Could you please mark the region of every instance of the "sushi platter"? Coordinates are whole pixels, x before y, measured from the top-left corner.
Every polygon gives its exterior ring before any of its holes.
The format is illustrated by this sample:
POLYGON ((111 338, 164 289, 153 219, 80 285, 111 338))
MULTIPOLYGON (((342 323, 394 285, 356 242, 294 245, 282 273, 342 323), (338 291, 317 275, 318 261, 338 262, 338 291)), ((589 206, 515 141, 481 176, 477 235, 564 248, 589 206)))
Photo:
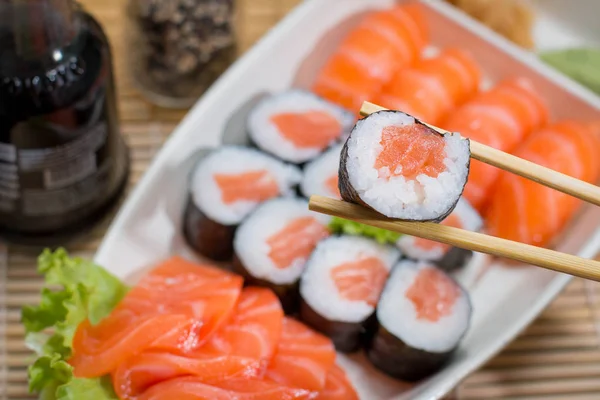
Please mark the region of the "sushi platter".
MULTIPOLYGON (((461 135, 433 135, 412 116, 396 111, 379 112, 357 122, 361 100, 373 100, 452 130, 478 133, 467 121, 471 108, 481 111, 483 105, 501 110, 506 91, 528 105, 503 112, 519 121, 497 127, 517 132, 510 143, 494 143, 510 152, 528 135, 545 144, 544 136, 553 135, 578 158, 567 163, 578 166, 571 173, 584 180, 599 181, 592 154, 600 145, 587 137, 596 135, 599 99, 443 2, 423 1, 415 7, 402 1, 308 0, 298 7, 219 79, 175 130, 113 222, 93 261, 133 288, 99 327, 82 324, 74 338, 75 356, 70 360, 78 376, 93 378, 112 374, 114 387, 122 398, 134 398, 144 382, 130 370, 172 362, 171 358, 143 352, 144 341, 122 341, 99 359, 93 338, 123 324, 132 335, 146 323, 161 339, 147 348, 170 349, 169 334, 179 323, 195 342, 206 337, 205 361, 228 345, 230 354, 272 359, 267 367, 232 357, 226 373, 261 374, 261 380, 248 382, 238 378, 215 384, 219 391, 252 393, 272 390, 282 398, 312 398, 310 391, 323 393, 317 398, 404 399, 439 399, 511 341, 569 282, 568 276, 406 236, 358 235, 329 230, 341 222, 308 210, 306 198, 316 193, 367 205, 386 216, 414 221, 433 221, 474 231, 483 231, 591 259, 600 249, 600 209, 547 193, 549 200, 527 226, 520 223, 519 209, 535 215, 528 197, 535 198, 535 188, 524 186, 523 206, 512 190, 495 191, 511 179, 471 163, 461 135), (339 84, 335 60, 367 17, 390 28, 389 10, 395 10, 404 24, 397 31, 407 35, 410 46, 383 56, 381 66, 350 89, 339 84), (403 130, 422 137, 416 158, 398 160, 392 139, 403 130), (262 326, 261 346, 236 348, 236 334, 252 323, 262 326), (294 368, 303 362, 314 362, 315 380, 307 378, 295 386, 294 368), (199 330, 179 314, 200 312, 214 317, 199 330), (287 345, 300 341, 318 353, 314 360, 287 345), (346 397, 333 397, 330 384, 348 390, 346 397), (161 320, 129 319, 132 310, 161 320), (407 93, 413 83, 416 91, 426 88, 425 97, 407 93), (424 59, 418 67, 409 67, 422 51, 424 59), (138 345, 142 356, 126 359, 124 354, 134 354, 138 345), (303 133, 319 127, 321 136, 303 133), (426 25, 427 40, 418 36, 426 25), (427 162, 415 167, 423 153, 427 162), (382 91, 379 79, 388 82, 382 91), (401 198, 402 209, 393 206, 401 198)), ((190 377, 168 379, 147 390, 141 398, 160 399, 164 393, 208 390, 210 364, 203 364, 205 382, 190 377)), ((569 158, 558 149, 556 158, 565 162, 549 165, 560 170, 569 158)), ((548 156, 531 144, 526 150, 542 159, 548 156)), ((352 80, 352 67, 340 68, 352 80)), ((194 344, 177 340, 178 349, 194 344)))

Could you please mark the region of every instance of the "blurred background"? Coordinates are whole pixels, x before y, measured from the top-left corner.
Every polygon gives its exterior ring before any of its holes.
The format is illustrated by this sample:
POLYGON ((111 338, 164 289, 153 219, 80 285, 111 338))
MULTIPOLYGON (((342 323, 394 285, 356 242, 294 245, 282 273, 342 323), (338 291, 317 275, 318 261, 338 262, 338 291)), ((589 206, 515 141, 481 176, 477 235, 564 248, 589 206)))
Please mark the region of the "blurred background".
MULTIPOLYGON (((300 0, 222 0, 206 1, 182 0, 80 0, 81 5, 95 18, 105 31, 112 52, 116 93, 114 104, 118 111, 119 131, 129 149, 129 174, 126 178, 125 195, 135 185, 165 141, 193 104, 220 74, 298 4, 300 0), (176 28, 165 27, 164 20, 176 20, 176 28)), ((487 365, 464 381, 449 398, 464 399, 500 398, 521 399, 599 399, 600 393, 600 293, 596 284, 575 279, 532 326, 487 365)), ((535 0, 449 0, 449 2, 521 47, 538 54, 551 65, 595 92, 600 92, 600 56, 596 49, 600 41, 599 0, 535 0)), ((4 340, 0 349, 6 360, 0 368, 0 398, 15 399, 34 398, 27 390, 26 371, 30 355, 22 342, 23 329, 19 322, 19 310, 22 305, 36 302, 40 285, 35 270, 36 254, 18 245, 1 245, 0 250, 0 267, 5 279, 0 279, 0 293, 4 293, 0 334, 4 340)), ((95 224, 85 239, 71 245, 68 250, 74 255, 92 257, 110 220, 104 220, 99 224, 95 224)))

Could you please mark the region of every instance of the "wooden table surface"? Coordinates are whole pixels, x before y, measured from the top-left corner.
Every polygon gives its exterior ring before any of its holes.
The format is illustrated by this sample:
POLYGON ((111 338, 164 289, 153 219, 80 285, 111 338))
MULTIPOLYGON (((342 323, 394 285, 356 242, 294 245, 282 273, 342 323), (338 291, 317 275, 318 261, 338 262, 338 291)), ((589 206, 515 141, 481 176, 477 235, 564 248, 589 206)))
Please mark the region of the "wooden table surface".
MULTIPOLYGON (((542 314, 538 320, 486 366, 466 379, 454 392, 450 398, 463 399, 600 399, 600 293, 598 285, 578 279, 572 282, 561 296, 542 314)), ((127 34, 123 11, 125 0, 84 0, 83 4, 103 25, 112 42, 119 95, 119 105, 122 122, 122 131, 131 147, 133 163, 130 180, 130 188, 137 182, 164 141, 184 115, 185 111, 164 110, 146 103, 134 90, 127 75, 127 57, 122 38, 127 34)), ((24 249, 0 247, 0 278, 0 400, 34 398, 27 392, 26 367, 32 356, 23 345, 23 329, 19 323, 20 306, 36 302, 41 282, 35 271, 36 254, 28 253, 24 249)), ((237 28, 241 53, 246 50, 300 0, 238 0, 237 28)), ((96 229, 92 237, 67 249, 74 255, 92 257, 108 224, 104 223, 96 229)))

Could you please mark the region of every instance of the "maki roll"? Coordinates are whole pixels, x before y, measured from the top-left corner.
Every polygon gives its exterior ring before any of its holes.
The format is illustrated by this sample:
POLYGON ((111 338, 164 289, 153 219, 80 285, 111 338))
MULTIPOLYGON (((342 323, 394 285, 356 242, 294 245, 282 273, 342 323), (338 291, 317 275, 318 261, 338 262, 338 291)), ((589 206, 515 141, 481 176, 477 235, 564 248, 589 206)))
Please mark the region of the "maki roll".
POLYGON ((318 242, 330 234, 327 226, 331 217, 309 211, 307 200, 296 198, 279 198, 268 201, 261 206, 241 224, 235 235, 234 242, 235 255, 234 264, 234 270, 245 277, 247 283, 271 288, 279 297, 286 312, 291 313, 297 308, 298 300, 298 281, 305 267, 306 262, 318 242))
POLYGON ((350 352, 357 350, 361 343, 366 322, 372 315, 391 268, 400 256, 399 251, 392 246, 381 245, 374 241, 363 237, 353 236, 341 236, 329 238, 319 243, 310 258, 300 284, 300 294, 301 298, 300 315, 302 320, 315 329, 330 337, 339 351, 350 352))
POLYGON ((402 261, 394 269, 386 285, 377 307, 374 332, 367 345, 367 356, 374 366, 389 375, 398 379, 414 382, 430 376, 440 370, 449 359, 469 327, 472 310, 468 294, 450 277, 446 273, 432 265, 422 262, 402 261))
MULTIPOLYGON (((441 243, 412 236, 402 235, 397 242, 397 245, 404 255, 411 259, 434 262, 437 266, 449 272, 461 267, 465 265, 468 260, 472 255, 472 251, 454 247, 441 243)), ((472 206, 462 197, 453 211, 450 215, 440 222, 440 224, 472 231, 476 231, 480 230, 483 224, 482 218, 472 206)))
POLYGON ((259 151, 243 147, 232 146, 222 148, 208 155, 197 164, 191 180, 189 197, 184 216, 184 234, 189 244, 202 255, 215 260, 229 260, 233 252, 233 239, 236 228, 261 202, 283 195, 290 195, 294 193, 294 187, 300 182, 301 172, 297 167, 286 164, 259 151))
POLYGON ((251 111, 248 123, 249 134, 252 141, 261 149, 285 161, 301 164, 314 158, 349 131, 355 119, 353 115, 342 108, 319 97, 307 91, 294 89, 276 94, 265 98, 251 111))
POLYGON ((339 173, 339 186, 342 198, 347 201, 365 205, 390 218, 419 221, 440 221, 452 212, 462 193, 469 172, 470 152, 468 139, 463 139, 458 133, 442 135, 411 116, 402 112, 385 110, 374 113, 363 119, 358 121, 345 144, 341 154, 339 173))
POLYGON ((304 167, 304 173, 300 188, 303 195, 308 198, 312 195, 319 195, 340 199, 340 194, 338 186, 338 174, 340 155, 342 148, 341 144, 332 147, 316 159, 308 163, 304 167))

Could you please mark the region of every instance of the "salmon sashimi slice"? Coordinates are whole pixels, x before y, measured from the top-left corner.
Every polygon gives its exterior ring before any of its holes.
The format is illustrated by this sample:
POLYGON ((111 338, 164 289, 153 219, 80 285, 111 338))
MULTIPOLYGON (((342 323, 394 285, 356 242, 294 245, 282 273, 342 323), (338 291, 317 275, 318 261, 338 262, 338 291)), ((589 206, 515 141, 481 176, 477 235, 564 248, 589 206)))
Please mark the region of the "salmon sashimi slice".
MULTIPOLYGON (((413 246, 425 250, 429 251, 438 250, 442 253, 446 253, 450 248, 451 246, 441 243, 417 237, 415 237, 413 242, 413 246)), ((450 214, 449 216, 440 222, 440 225, 448 226, 462 229, 463 225, 459 217, 454 214, 450 214)))
POLYGON ((280 339, 284 315, 279 299, 269 288, 248 287, 243 290, 235 311, 229 322, 223 326, 198 352, 212 352, 227 354, 259 360, 269 360, 273 357, 280 339))
POLYGON ((285 387, 272 382, 248 379, 233 379, 212 385, 208 385, 196 378, 190 377, 185 377, 166 381, 152 387, 139 397, 139 400, 233 400, 283 400, 310 399, 314 398, 317 394, 308 390, 285 387))
POLYGON ((102 376, 111 372, 124 360, 130 356, 152 347, 154 343, 167 336, 174 339, 171 346, 174 351, 186 346, 186 342, 194 342, 200 323, 185 315, 173 314, 144 317, 126 322, 124 318, 119 318, 121 325, 115 332, 102 332, 104 327, 102 322, 97 326, 92 326, 88 321, 84 321, 77 329, 73 341, 73 355, 68 362, 74 367, 74 375, 78 377, 89 378, 102 376), (94 351, 89 351, 91 347, 94 351))
MULTIPOLYGON (((489 91, 480 94, 454 112, 441 126, 446 130, 458 132, 471 139, 503 151, 510 152, 530 134, 532 130, 540 127, 547 122, 548 110, 542 98, 534 92, 529 81, 521 78, 516 78, 503 81, 489 91)), ((468 199, 475 208, 481 210, 485 207, 491 191, 500 174, 500 170, 486 164, 473 160, 471 164, 468 182, 463 195, 468 199)))
POLYGON ((174 378, 186 376, 194 376, 201 382, 209 384, 216 383, 229 379, 238 377, 251 378, 260 378, 264 372, 265 365, 257 359, 216 354, 211 356, 191 357, 162 352, 144 352, 131 357, 126 361, 121 363, 112 375, 114 389, 119 398, 125 400, 137 399, 144 391, 156 384, 174 378))
POLYGON ((333 268, 330 273, 340 297, 350 301, 363 301, 371 306, 375 306, 380 296, 388 276, 389 272, 384 263, 378 257, 366 257, 359 260, 342 264, 333 268))
POLYGON ((390 14, 398 21, 398 25, 407 31, 411 41, 417 49, 423 49, 429 41, 429 29, 422 5, 417 2, 397 5, 390 10, 390 14))
POLYGON ((295 113, 291 112, 275 114, 270 119, 280 132, 284 138, 291 142, 298 148, 315 148, 324 149, 341 136, 343 128, 338 119, 326 112, 318 110, 313 110, 301 113, 295 113))
POLYGON ((434 178, 446 170, 444 160, 446 156, 444 140, 442 136, 432 132, 422 124, 413 124, 408 126, 388 126, 383 128, 381 139, 382 150, 376 159, 374 166, 378 171, 380 177, 387 177, 402 176, 409 180, 413 180, 419 175, 424 174, 434 178))
POLYGON ((122 302, 121 306, 145 315, 152 313, 181 313, 202 321, 202 329, 198 338, 198 345, 208 338, 217 329, 226 322, 233 311, 240 295, 243 282, 243 278, 235 274, 213 266, 196 264, 175 255, 162 263, 146 275, 128 294, 122 302))
POLYGON ((358 394, 350 382, 344 370, 335 364, 328 372, 324 389, 319 394, 316 400, 359 400, 358 394))
POLYGON ((298 263, 304 264, 319 241, 323 239, 329 235, 329 231, 326 226, 313 217, 301 217, 291 221, 287 226, 267 239, 267 245, 270 247, 269 256, 277 268, 284 269, 298 263))
POLYGON ((111 314, 94 327, 86 321, 78 327, 73 342, 74 355, 71 361, 77 375, 87 377, 99 376, 111 371, 121 362, 133 354, 149 349, 162 350, 177 353, 186 353, 198 347, 226 322, 233 311, 240 294, 243 281, 241 277, 211 266, 198 265, 178 257, 172 257, 159 265, 147 274, 137 285, 133 287, 111 314), (95 362, 105 358, 107 362, 95 362))
POLYGON ((456 284, 446 275, 437 269, 432 267, 425 267, 420 270, 405 295, 414 305, 418 319, 436 322, 446 315, 450 315, 456 301, 461 295, 460 291, 456 284))
POLYGON ((341 195, 339 189, 339 177, 337 174, 330 177, 325 180, 325 185, 328 190, 329 190, 331 195, 336 198, 341 198, 341 195))
POLYGON ((334 364, 336 355, 333 344, 330 339, 314 331, 298 321, 286 317, 284 320, 281 339, 275 356, 269 366, 266 373, 266 379, 289 387, 306 389, 312 391, 319 391, 324 388, 327 374, 334 364))
MULTIPOLYGON (((489 232, 499 237, 539 246, 546 246, 575 213, 581 202, 573 197, 523 178, 502 171, 491 198, 490 203, 484 214, 489 232)), ((595 183, 599 176, 600 162, 597 157, 600 146, 600 139, 588 125, 572 121, 563 121, 551 125, 536 132, 529 136, 524 143, 515 150, 515 155, 584 181, 595 183)))
POLYGON ((239 174, 215 174, 214 179, 221 192, 221 199, 226 204, 230 204, 243 201, 261 202, 270 199, 279 195, 280 190, 276 180, 267 170, 258 170, 254 171, 250 171, 239 174))

